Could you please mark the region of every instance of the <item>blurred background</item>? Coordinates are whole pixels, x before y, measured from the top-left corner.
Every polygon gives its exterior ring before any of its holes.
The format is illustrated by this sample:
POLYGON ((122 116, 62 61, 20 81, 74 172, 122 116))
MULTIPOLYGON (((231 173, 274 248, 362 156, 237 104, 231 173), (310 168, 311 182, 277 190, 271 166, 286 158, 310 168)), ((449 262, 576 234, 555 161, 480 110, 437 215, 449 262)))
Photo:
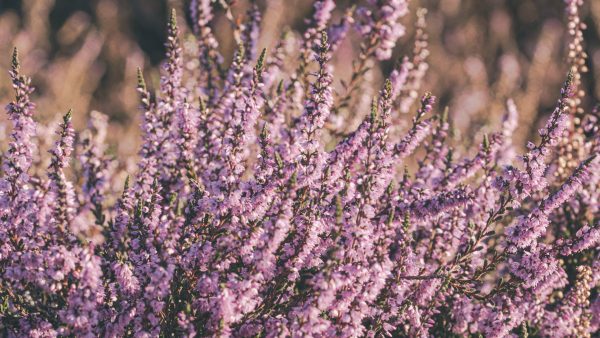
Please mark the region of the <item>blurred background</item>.
MULTIPOLYGON (((36 89, 34 100, 37 104, 37 120, 44 124, 50 124, 70 108, 74 108, 76 128, 83 128, 91 111, 98 110, 110 116, 112 143, 123 153, 135 153, 138 138, 139 112, 135 88, 136 67, 142 67, 151 87, 157 88, 160 63, 163 59, 168 7, 177 8, 184 36, 189 33, 189 0, 0 0, 0 70, 0 104, 8 104, 13 94, 7 72, 13 45, 20 49, 23 72, 31 76, 36 89)), ((472 137, 476 132, 497 126, 507 98, 514 98, 521 114, 516 144, 530 137, 553 108, 568 69, 566 61, 566 20, 563 0, 412 0, 410 6, 428 8, 427 23, 431 54, 429 58, 430 67, 422 89, 430 91, 440 98, 440 106, 448 106, 459 137, 472 137)), ((263 15, 260 47, 273 47, 284 26, 302 32, 305 18, 312 11, 312 0, 257 0, 263 15)), ((600 0, 587 0, 582 15, 588 27, 585 33, 589 72, 583 79, 587 96, 583 106, 590 110, 600 96, 600 0)), ((412 52, 415 15, 413 11, 402 19, 408 30, 391 60, 375 65, 373 76, 379 80, 388 75, 397 59, 412 52)), ((338 82, 350 73, 351 61, 358 54, 359 40, 354 33, 346 40, 334 59, 338 82)), ((213 24, 221 44, 220 48, 226 59, 231 56, 233 45, 231 26, 218 10, 213 24)), ((236 17, 244 19, 248 2, 235 0, 231 10, 236 17)), ((358 1, 337 1, 336 17, 341 16, 346 8, 358 1)))

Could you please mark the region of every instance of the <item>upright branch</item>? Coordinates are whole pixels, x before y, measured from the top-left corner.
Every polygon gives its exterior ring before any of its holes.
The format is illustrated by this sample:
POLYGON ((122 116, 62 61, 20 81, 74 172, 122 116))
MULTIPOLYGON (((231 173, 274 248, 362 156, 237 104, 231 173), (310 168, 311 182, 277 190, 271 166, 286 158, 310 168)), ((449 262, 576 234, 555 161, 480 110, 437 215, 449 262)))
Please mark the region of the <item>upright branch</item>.
MULTIPOLYGON (((11 134, 11 142, 2 162, 3 181, 1 198, 4 200, 1 207, 2 209, 9 208, 10 201, 13 200, 20 190, 28 181, 27 173, 31 166, 35 148, 34 139, 36 136, 36 127, 33 117, 35 106, 30 100, 30 95, 33 91, 31 85, 31 81, 28 77, 21 75, 20 70, 21 67, 17 48, 15 46, 12 56, 11 69, 9 73, 15 93, 15 100, 8 104, 6 110, 9 118, 13 124, 13 130, 11 134)), ((5 217, 4 211, 2 211, 1 218, 5 217)))
POLYGON ((71 159, 75 134, 72 123, 72 110, 69 110, 64 117, 57 133, 59 138, 56 142, 54 147, 50 152, 52 155, 51 163, 48 169, 48 175, 51 181, 50 189, 56 195, 56 202, 54 214, 56 219, 56 226, 60 233, 64 233, 68 230, 68 226, 72 219, 75 207, 75 201, 74 190, 72 184, 66 177, 65 170, 68 166, 71 159))

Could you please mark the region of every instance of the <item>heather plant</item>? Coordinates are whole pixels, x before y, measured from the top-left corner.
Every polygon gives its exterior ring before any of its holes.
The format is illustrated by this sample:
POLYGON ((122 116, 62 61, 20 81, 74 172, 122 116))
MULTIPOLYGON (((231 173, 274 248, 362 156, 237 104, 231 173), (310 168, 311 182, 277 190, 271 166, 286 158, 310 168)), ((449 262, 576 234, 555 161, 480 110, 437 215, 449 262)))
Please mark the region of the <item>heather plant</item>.
POLYGON ((484 135, 473 150, 456 141, 448 110, 436 106, 436 96, 422 89, 429 55, 425 8, 417 10, 413 55, 401 59, 382 85, 368 77, 374 60, 388 60, 405 30, 400 20, 409 14, 407 0, 372 0, 345 11, 339 22, 332 22, 333 0, 317 0, 303 36, 285 33, 271 52, 258 45, 261 15, 255 3, 250 7, 247 21, 234 20, 227 1, 218 4, 230 19, 237 48, 228 66, 210 25, 217 4, 207 0, 193 0, 190 4, 195 48, 183 48, 175 10, 168 23, 167 55, 156 92, 149 88, 140 69, 137 74, 143 135, 136 167, 124 181, 120 196, 113 196, 111 188, 124 168, 106 154, 107 117, 95 111, 85 132, 75 132, 70 110, 56 129, 52 149, 43 149, 36 124, 31 82, 24 74, 15 48, 9 73, 16 96, 6 109, 13 128, 2 162, 0 186, 0 330, 4 336, 142 336, 316 336, 407 336, 514 336, 591 337, 600 330, 600 186, 600 109, 589 110, 583 106, 582 74, 587 71, 579 0, 565 0, 570 42, 565 79, 554 110, 522 154, 512 139, 519 120, 518 107, 510 98, 497 132, 484 135), (338 80, 331 59, 353 29, 363 41, 350 75, 338 80), (403 113, 413 111, 410 125, 401 125, 403 113))

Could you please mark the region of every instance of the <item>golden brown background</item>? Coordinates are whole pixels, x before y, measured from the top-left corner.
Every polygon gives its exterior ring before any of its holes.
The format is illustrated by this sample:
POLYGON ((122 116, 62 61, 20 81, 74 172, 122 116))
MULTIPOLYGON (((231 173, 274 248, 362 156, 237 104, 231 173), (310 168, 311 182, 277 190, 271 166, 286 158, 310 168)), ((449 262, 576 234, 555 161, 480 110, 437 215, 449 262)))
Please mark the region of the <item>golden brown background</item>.
MULTIPOLYGON (((163 57, 168 7, 178 8, 181 26, 189 25, 188 0, 0 0, 0 69, 8 70, 12 47, 17 46, 21 53, 23 72, 30 75, 37 89, 33 99, 38 105, 36 119, 44 124, 50 123, 70 108, 74 108, 76 128, 82 128, 91 110, 98 110, 110 116, 113 149, 120 153, 134 153, 138 137, 138 104, 135 89, 135 68, 143 67, 149 83, 156 87, 158 80, 158 68, 163 57)), ((426 7, 431 51, 430 68, 423 87, 438 96, 442 106, 448 105, 460 139, 496 125, 504 110, 504 103, 509 96, 515 99, 521 114, 516 142, 520 145, 536 131, 539 124, 552 108, 567 70, 564 4, 562 0, 414 0, 410 7, 426 7)), ((263 13, 261 47, 272 47, 284 26, 302 31, 305 16, 310 15, 312 0, 258 0, 258 4, 263 13)), ((590 109, 600 95, 600 44, 600 0, 587 1, 581 13, 588 28, 585 32, 589 71, 584 77, 584 86, 589 95, 583 105, 590 109)), ((398 58, 412 51, 413 11, 403 19, 409 31, 396 49, 393 59, 378 65, 372 72, 379 79, 388 74, 398 58)), ((351 61, 356 56, 359 42, 354 33, 344 44, 334 59, 338 82, 350 73, 351 61)), ((214 23, 224 56, 230 56, 233 42, 230 26, 222 14, 217 13, 214 23)), ((0 102, 3 106, 12 99, 8 75, 0 77, 0 102)), ((235 1, 233 13, 243 19, 248 1, 235 1)), ((344 9, 357 1, 337 1, 336 16, 340 16, 344 9)), ((0 130, 0 136, 5 137, 6 131, 0 130)))

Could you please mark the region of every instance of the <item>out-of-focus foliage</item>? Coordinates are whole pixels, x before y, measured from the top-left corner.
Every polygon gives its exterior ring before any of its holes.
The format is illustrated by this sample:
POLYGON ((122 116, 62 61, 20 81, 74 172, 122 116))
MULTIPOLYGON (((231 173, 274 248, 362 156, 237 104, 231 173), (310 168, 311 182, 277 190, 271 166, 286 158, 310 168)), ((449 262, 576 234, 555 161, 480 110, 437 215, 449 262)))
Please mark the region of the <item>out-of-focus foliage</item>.
MULTIPOLYGON (((136 117, 135 67, 144 67, 149 82, 158 83, 157 66, 164 54, 166 7, 174 7, 187 16, 181 25, 189 31, 190 23, 187 0, 1 0, 0 5, 0 56, 0 67, 7 68, 12 46, 19 46, 23 56, 23 64, 36 76, 32 79, 38 89, 34 96, 40 107, 38 117, 42 121, 50 119, 69 106, 80 112, 99 110, 109 115, 114 136, 118 135, 123 153, 134 153, 139 121, 136 117)), ((411 8, 426 7, 429 11, 428 30, 431 52, 427 77, 427 89, 439 94, 440 104, 455 107, 460 103, 461 109, 449 109, 458 128, 467 139, 484 125, 500 117, 507 97, 513 97, 522 113, 516 139, 519 145, 535 131, 554 103, 553 93, 559 88, 565 71, 565 35, 562 2, 541 0, 420 0, 411 2, 411 8)), ((297 29, 305 27, 304 18, 310 11, 311 0, 259 0, 258 4, 263 12, 261 45, 273 47, 282 28, 287 26, 297 29)), ((591 97, 600 98, 600 46, 598 37, 600 30, 600 2, 590 1, 582 8, 582 18, 589 28, 585 33, 591 76, 584 80, 584 86, 591 97)), ((218 14, 213 24, 221 42, 220 48, 225 57, 233 54, 232 30, 223 14, 218 14)), ((408 31, 403 43, 396 47, 392 60, 376 66, 386 73, 394 66, 394 61, 410 52, 414 15, 404 19, 408 31)), ((358 43, 344 42, 342 56, 335 57, 336 73, 345 74, 349 73, 350 60, 358 55, 358 43)), ((5 102, 11 97, 10 82, 5 78, 0 80, 0 101, 5 102)), ((246 0, 238 0, 232 8, 234 15, 243 18, 248 5, 246 0)), ((82 127, 85 123, 85 113, 75 116, 75 126, 82 127)), ((356 1, 338 1, 340 9, 356 1)), ((333 17, 341 17, 343 10, 336 9, 333 17)), ((372 76, 381 80, 381 72, 376 70, 372 76)))

